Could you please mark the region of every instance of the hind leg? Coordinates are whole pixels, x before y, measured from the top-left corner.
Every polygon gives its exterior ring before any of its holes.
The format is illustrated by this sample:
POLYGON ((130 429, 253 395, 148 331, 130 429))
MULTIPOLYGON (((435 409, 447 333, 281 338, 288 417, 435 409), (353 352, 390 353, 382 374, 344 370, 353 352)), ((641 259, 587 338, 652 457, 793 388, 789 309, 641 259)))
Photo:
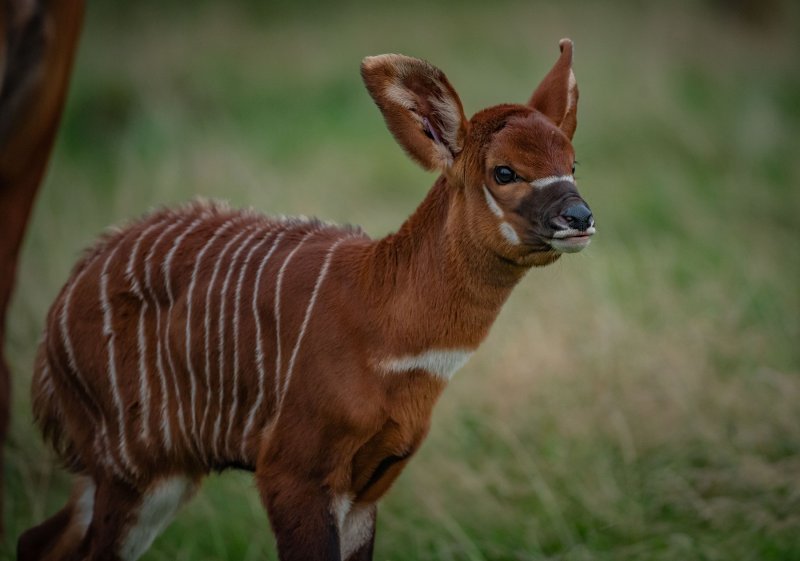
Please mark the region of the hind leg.
POLYGON ((79 476, 74 485, 70 498, 65 506, 57 513, 39 525, 32 528, 23 533, 19 539, 18 544, 17 557, 19 561, 45 561, 67 559, 75 556, 91 522, 94 505, 95 487, 93 480, 86 476, 79 476))
POLYGON ((128 485, 115 481, 105 481, 98 485, 93 517, 85 542, 88 561, 134 561, 146 551, 155 539, 171 522, 181 505, 189 499, 199 485, 199 478, 191 478, 184 476, 175 476, 155 480, 146 486, 144 491, 140 491, 128 485))

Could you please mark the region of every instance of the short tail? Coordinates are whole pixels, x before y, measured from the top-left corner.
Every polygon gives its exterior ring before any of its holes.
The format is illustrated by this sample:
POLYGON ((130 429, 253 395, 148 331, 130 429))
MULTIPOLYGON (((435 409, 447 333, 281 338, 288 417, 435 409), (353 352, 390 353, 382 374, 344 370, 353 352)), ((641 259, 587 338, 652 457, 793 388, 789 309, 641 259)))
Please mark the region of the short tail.
POLYGON ((53 379, 53 369, 49 362, 46 351, 47 347, 45 335, 38 349, 34 364, 31 392, 31 398, 34 420, 40 429, 46 441, 49 442, 68 470, 77 473, 82 472, 84 467, 73 441, 65 431, 64 415, 57 396, 55 383, 53 379))

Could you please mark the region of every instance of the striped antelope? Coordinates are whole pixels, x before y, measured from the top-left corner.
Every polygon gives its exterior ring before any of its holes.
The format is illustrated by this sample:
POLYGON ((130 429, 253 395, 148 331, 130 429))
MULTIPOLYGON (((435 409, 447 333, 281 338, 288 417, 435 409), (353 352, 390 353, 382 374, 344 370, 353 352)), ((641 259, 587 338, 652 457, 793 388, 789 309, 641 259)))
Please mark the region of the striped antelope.
POLYGON ((275 535, 281 560, 371 560, 377 504, 420 445, 428 430, 432 407, 449 380, 482 341, 514 285, 534 266, 544 266, 587 245, 594 230, 592 215, 576 190, 571 139, 575 129, 578 92, 572 70, 572 42, 561 40, 561 56, 526 105, 504 104, 481 111, 468 121, 456 93, 442 71, 421 60, 398 55, 367 57, 361 67, 363 79, 397 141, 419 164, 442 173, 423 202, 396 233, 374 242, 358 229, 337 227, 312 220, 276 219, 202 203, 156 212, 125 228, 107 234, 78 264, 51 309, 36 365, 33 392, 35 417, 76 479, 72 496, 62 511, 20 537, 19 559, 137 559, 210 471, 234 467, 253 471, 275 535))

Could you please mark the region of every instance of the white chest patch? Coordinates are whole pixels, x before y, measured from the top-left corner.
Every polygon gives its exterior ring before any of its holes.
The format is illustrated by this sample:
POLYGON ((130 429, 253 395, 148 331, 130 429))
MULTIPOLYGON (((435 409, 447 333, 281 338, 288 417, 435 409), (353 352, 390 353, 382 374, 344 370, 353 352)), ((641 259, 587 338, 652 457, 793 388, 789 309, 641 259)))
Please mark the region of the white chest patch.
POLYGON ((415 355, 408 355, 384 359, 380 363, 380 369, 390 373, 402 373, 414 370, 423 370, 435 376, 447 381, 467 362, 473 351, 468 349, 434 349, 415 355))

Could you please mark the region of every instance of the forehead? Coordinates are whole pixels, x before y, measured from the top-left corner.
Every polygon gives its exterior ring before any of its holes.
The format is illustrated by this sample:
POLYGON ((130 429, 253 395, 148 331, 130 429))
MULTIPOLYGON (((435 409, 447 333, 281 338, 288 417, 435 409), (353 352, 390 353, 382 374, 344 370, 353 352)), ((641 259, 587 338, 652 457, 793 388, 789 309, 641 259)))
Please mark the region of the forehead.
POLYGON ((505 125, 496 132, 487 149, 487 159, 495 159, 523 163, 534 161, 561 159, 565 157, 571 157, 573 149, 569 140, 563 132, 549 119, 537 111, 531 109, 529 112, 512 115, 505 121, 505 125))

